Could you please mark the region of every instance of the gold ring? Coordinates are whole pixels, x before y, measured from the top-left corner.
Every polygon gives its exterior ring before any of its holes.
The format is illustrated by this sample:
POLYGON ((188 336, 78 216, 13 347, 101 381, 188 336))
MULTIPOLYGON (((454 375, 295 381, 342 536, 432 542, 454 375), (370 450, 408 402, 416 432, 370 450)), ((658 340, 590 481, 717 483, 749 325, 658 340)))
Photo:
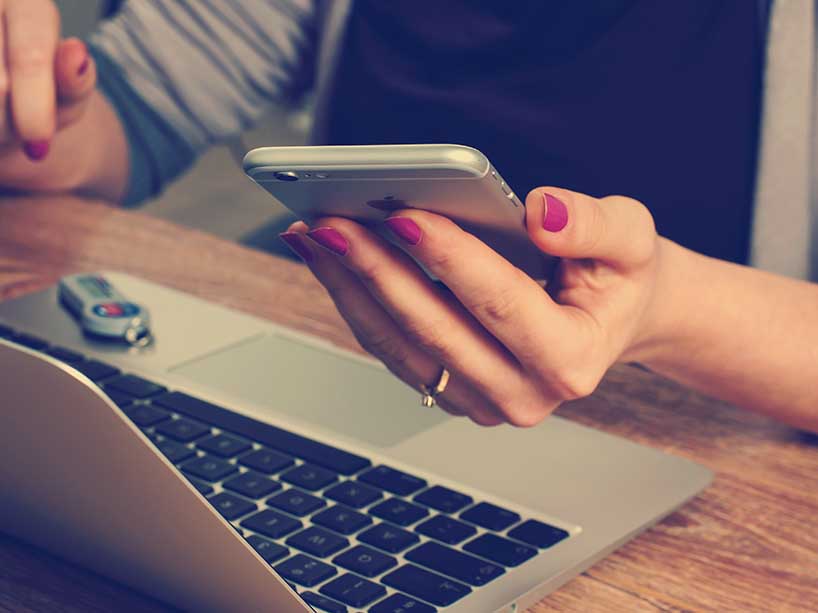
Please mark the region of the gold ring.
POLYGON ((421 402, 424 407, 434 407, 436 403, 436 397, 440 394, 444 392, 449 381, 450 375, 449 371, 444 367, 442 369, 434 386, 421 385, 420 388, 423 395, 421 402))

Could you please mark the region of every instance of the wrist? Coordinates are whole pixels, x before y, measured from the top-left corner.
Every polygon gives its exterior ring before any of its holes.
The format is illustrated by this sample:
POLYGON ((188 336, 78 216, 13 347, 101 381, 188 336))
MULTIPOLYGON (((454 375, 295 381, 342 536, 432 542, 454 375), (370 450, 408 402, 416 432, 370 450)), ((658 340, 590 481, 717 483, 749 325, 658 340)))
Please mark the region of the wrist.
POLYGON ((690 335, 689 327, 690 315, 696 308, 696 286, 695 282, 698 259, 703 257, 663 237, 658 237, 653 289, 638 332, 629 348, 622 356, 622 361, 636 362, 655 370, 661 370, 660 366, 679 353, 685 341, 690 335))
POLYGON ((78 140, 84 140, 83 154, 78 162, 77 170, 80 175, 71 190, 116 202, 121 200, 126 190, 129 172, 128 147, 123 128, 116 113, 98 89, 92 95, 85 113, 78 123, 67 129, 74 131, 70 138, 72 147, 76 146, 78 140))
POLYGON ((19 146, 7 148, 0 156, 0 186, 29 193, 75 192, 115 201, 120 198, 126 186, 128 174, 127 145, 122 128, 113 112, 98 92, 93 92, 82 114, 75 122, 59 130, 52 138, 48 155, 34 163, 24 154, 19 146))

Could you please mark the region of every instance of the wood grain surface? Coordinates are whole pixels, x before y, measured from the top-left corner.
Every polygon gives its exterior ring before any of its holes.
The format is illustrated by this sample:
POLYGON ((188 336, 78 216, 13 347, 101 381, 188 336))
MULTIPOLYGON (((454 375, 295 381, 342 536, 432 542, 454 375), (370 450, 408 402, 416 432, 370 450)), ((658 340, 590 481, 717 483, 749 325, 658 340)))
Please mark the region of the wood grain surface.
MULTIPOLYGON (((718 473, 714 484, 699 497, 538 604, 531 611, 631 612, 636 611, 818 611, 818 445, 811 436, 702 396, 638 368, 623 366, 613 369, 593 396, 560 409, 562 416, 703 463, 718 473)), ((322 336, 347 347, 358 348, 325 293, 302 266, 137 213, 69 197, 0 199, 0 301, 49 286, 66 273, 106 269, 128 272, 270 320, 322 336)), ((164 605, 8 537, 0 536, 0 611, 165 611, 164 605)))

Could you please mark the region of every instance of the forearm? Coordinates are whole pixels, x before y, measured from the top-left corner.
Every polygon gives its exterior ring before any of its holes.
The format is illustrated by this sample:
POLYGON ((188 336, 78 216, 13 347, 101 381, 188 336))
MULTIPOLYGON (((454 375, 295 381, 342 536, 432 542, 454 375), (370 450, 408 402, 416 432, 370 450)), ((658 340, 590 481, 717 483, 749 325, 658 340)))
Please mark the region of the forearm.
POLYGON ((805 429, 818 431, 818 285, 790 279, 699 255, 661 238, 661 271, 653 310, 656 314, 653 329, 657 331, 652 341, 645 346, 640 361, 653 370, 713 396, 805 429))
POLYGON ((73 191, 118 202, 126 190, 129 171, 127 141, 120 121, 108 102, 99 92, 94 92, 81 118, 56 134, 47 157, 34 163, 18 152, 5 158, 0 175, 0 182, 5 187, 31 192, 73 191))
MULTIPOLYGON (((129 173, 128 145, 123 127, 118 117, 106 98, 96 91, 89 105, 88 113, 76 126, 76 131, 66 130, 63 143, 56 143, 57 147, 54 153, 63 153, 66 158, 76 158, 77 172, 76 183, 70 188, 74 191, 116 202, 121 201, 127 189, 129 173)), ((65 158, 64 163, 69 164, 69 160, 65 158)))

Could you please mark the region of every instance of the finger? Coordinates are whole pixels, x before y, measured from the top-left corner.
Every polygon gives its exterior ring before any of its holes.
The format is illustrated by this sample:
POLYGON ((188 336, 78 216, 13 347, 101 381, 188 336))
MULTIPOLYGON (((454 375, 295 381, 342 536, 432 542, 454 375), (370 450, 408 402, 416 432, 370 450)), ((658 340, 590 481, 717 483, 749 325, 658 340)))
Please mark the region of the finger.
MULTIPOLYGON (((375 300, 357 276, 319 248, 311 245, 302 233, 309 228, 302 222, 296 222, 281 237, 288 246, 308 264, 318 280, 326 287, 338 310, 363 348, 383 362, 390 371, 414 389, 419 390, 422 385, 433 385, 439 374, 441 366, 437 361, 410 341, 380 304, 375 300)), ((465 386, 463 381, 455 372, 452 383, 438 398, 438 404, 447 412, 456 416, 468 415, 480 425, 496 425, 504 421, 479 396, 465 386)))
POLYGON ((296 232, 300 234, 303 234, 309 231, 310 227, 303 221, 300 220, 293 223, 288 227, 287 232, 296 232))
POLYGON ((68 125, 81 117, 94 90, 96 83, 96 66, 84 42, 74 37, 60 42, 56 52, 55 71, 58 105, 58 128, 68 125))
MULTIPOLYGON (((541 387, 540 394, 550 402, 564 400, 588 394, 598 382, 597 374, 592 367, 605 361, 597 355, 601 350, 595 342, 600 333, 599 324, 592 315, 574 306, 557 304, 536 282, 471 234, 464 231, 447 218, 420 210, 403 210, 387 220, 387 226, 402 240, 406 250, 445 284, 476 319, 515 356, 522 368, 532 375, 541 387)), ((502 412, 514 412, 519 421, 533 420, 542 411, 533 405, 526 409, 511 407, 502 412)))
POLYGON ((7 59, 10 81, 11 115, 17 135, 24 143, 24 148, 31 159, 42 159, 47 153, 50 141, 56 129, 56 92, 54 80, 54 63, 59 31, 59 17, 55 5, 49 0, 27 0, 23 2, 12 2, 6 6, 5 18, 7 41, 7 59))
POLYGON ((452 370, 457 369, 479 393, 486 397, 492 406, 503 407, 502 397, 521 387, 524 383, 519 365, 506 349, 455 301, 432 283, 426 274, 408 257, 382 239, 351 220, 339 218, 329 218, 316 222, 317 228, 306 234, 335 255, 341 263, 355 274, 413 342, 436 358, 437 362, 452 370))
POLYGON ((615 196, 600 199, 563 189, 542 186, 530 192, 526 199, 526 223, 531 240, 545 253, 565 258, 581 259, 597 259, 615 267, 630 267, 642 264, 650 260, 657 238, 652 217, 644 205, 633 199, 615 196))
MULTIPOLYGON (((388 327, 395 326, 394 320, 383 312, 382 307, 367 293, 368 300, 364 306, 344 301, 342 296, 328 290, 337 307, 362 346, 362 339, 368 335, 365 329, 369 324, 381 329, 374 320, 378 317, 385 316, 388 321, 382 322, 388 327), (375 313, 375 317, 370 316, 370 312, 375 313)), ((438 396, 437 403, 443 410, 453 416, 460 417, 467 416, 467 412, 457 406, 457 399, 451 396, 461 396, 460 402, 472 407, 478 415, 479 424, 491 426, 500 424, 502 420, 499 415, 488 407, 482 408, 482 399, 472 394, 467 397, 466 393, 454 394, 452 390, 459 386, 456 382, 445 394, 438 396)), ((321 252, 315 253, 315 249, 303 235, 311 228, 301 220, 290 225, 285 233, 280 236, 292 250, 303 259, 311 263, 318 257, 322 257, 321 252)), ((422 383, 429 384, 434 362, 427 354, 419 351, 421 359, 415 361, 418 365, 425 359, 429 359, 424 368, 414 367, 411 372, 403 373, 394 363, 389 369, 411 387, 418 389, 422 383)), ((326 266, 335 266, 335 272, 340 276, 344 276, 352 284, 362 285, 355 276, 324 255, 326 266)), ((326 273, 322 274, 322 267, 317 265, 314 271, 320 282, 328 277, 326 273)), ((381 361, 395 363, 388 355, 382 355, 381 361)), ((398 332, 394 327, 393 333, 396 337, 398 332)))
POLYGON ((563 338, 573 330, 575 322, 565 308, 555 304, 541 286, 474 236, 464 231, 447 218, 420 210, 405 210, 397 213, 386 221, 386 225, 402 242, 406 250, 445 284, 476 319, 508 348, 522 364, 540 357, 543 344, 558 347, 563 344, 563 338))

